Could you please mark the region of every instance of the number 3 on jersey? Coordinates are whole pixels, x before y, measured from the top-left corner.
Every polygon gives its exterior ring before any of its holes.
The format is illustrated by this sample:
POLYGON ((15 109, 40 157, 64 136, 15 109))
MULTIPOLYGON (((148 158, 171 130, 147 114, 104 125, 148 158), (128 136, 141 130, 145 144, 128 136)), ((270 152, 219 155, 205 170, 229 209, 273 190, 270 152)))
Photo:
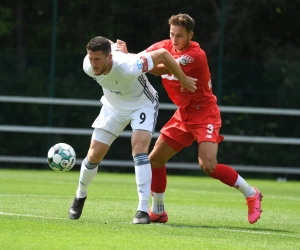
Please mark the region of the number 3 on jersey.
POLYGON ((208 124, 207 127, 208 128, 207 131, 208 134, 212 134, 214 129, 213 125, 212 124, 208 124))

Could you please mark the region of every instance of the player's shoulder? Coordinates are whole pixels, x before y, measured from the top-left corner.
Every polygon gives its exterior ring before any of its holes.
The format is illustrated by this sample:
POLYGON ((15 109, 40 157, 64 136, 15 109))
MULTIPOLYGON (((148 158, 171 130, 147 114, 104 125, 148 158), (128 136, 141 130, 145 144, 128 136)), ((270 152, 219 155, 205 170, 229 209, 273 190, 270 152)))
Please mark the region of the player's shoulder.
POLYGON ((192 41, 190 46, 188 50, 186 52, 187 54, 196 58, 201 59, 206 58, 206 54, 204 50, 201 48, 199 43, 192 41))
POLYGON ((139 70, 139 66, 138 68, 139 62, 138 63, 139 58, 135 55, 131 54, 125 54, 117 51, 113 53, 113 58, 112 56, 113 61, 112 70, 115 71, 116 71, 123 75, 124 78, 129 78, 136 75, 139 70))
POLYGON ((112 52, 113 58, 113 62, 114 60, 115 65, 120 65, 126 63, 130 61, 135 60, 136 56, 135 56, 131 54, 126 54, 118 51, 114 51, 112 52))
POLYGON ((86 74, 90 76, 93 76, 93 71, 89 60, 88 55, 86 55, 83 61, 83 69, 86 74))
POLYGON ((202 52, 206 53, 204 51, 200 46, 200 44, 194 41, 191 41, 191 44, 189 48, 189 51, 193 53, 204 53, 202 52))

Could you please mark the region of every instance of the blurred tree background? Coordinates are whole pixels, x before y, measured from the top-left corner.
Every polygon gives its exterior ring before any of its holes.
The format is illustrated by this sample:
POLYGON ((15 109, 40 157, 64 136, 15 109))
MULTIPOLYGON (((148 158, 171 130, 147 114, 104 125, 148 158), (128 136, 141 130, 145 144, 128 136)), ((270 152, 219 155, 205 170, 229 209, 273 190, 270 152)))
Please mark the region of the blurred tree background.
MULTIPOLYGON (((197 0, 184 2, 177 0, 162 1, 112 0, 76 0, 72 1, 62 0, 13 0, 0 3, 0 95, 14 96, 52 97, 98 100, 102 94, 101 87, 82 71, 82 62, 86 53, 85 46, 91 38, 101 35, 113 40, 120 39, 126 41, 129 52, 140 52, 155 42, 168 38, 169 32, 168 19, 172 14, 187 13, 195 19, 194 39, 206 51, 211 71, 214 92, 217 96, 219 105, 230 106, 300 109, 300 17, 297 12, 300 8, 300 0, 271 0, 267 1, 253 0, 197 0)), ((80 128, 90 128, 101 107, 86 107, 57 105, 50 107, 46 105, 10 103, 0 104, 0 125, 46 126, 80 128)), ((220 143, 218 159, 222 163, 232 164, 299 167, 298 159, 300 154, 299 145, 239 143, 226 142, 220 143)), ((299 126, 300 116, 239 114, 222 113, 223 126, 221 130, 222 134, 300 138, 299 126)), ((15 155, 44 157, 48 151, 49 143, 66 142, 75 147, 78 158, 85 158, 91 136, 61 135, 50 135, 27 133, 0 132, 0 155, 15 155)), ((106 159, 132 159, 128 138, 119 138, 113 145, 106 159)), ((191 162, 195 163, 197 147, 193 145, 176 156, 171 161, 191 162)), ((160 103, 170 103, 158 77, 148 75, 151 81, 160 94, 160 103)), ((174 112, 161 111, 156 129, 158 131, 174 112)), ((9 165, 1 162, 1 167, 9 165)), ((34 166, 41 169, 46 166, 34 166)))

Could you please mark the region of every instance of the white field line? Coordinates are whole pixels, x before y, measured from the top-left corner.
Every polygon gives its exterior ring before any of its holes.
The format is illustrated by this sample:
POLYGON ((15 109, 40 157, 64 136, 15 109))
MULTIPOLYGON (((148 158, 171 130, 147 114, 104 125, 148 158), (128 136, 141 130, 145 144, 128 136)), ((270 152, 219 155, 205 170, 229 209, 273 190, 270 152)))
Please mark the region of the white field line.
POLYGON ((57 195, 53 195, 37 194, 0 194, 0 197, 27 197, 25 198, 32 197, 45 197, 50 198, 48 197, 53 198, 62 198, 60 197, 67 198, 74 198, 74 196, 67 196, 57 195))
POLYGON ((24 214, 17 214, 13 213, 1 212, 0 210, 0 215, 16 216, 23 217, 32 217, 37 218, 52 219, 65 220, 68 218, 62 218, 52 217, 40 216, 36 215, 24 214))
POLYGON ((300 235, 294 235, 286 234, 271 232, 266 232, 256 231, 246 230, 230 229, 219 228, 219 230, 224 231, 230 232, 247 233, 256 234, 269 235, 273 235, 285 237, 300 238, 300 235))

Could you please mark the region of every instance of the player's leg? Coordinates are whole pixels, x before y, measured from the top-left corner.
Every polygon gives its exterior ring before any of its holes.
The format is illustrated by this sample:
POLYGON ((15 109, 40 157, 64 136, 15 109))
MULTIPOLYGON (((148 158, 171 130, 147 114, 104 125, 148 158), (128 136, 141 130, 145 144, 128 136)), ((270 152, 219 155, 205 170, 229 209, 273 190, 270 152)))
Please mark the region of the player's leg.
POLYGON ((76 198, 83 198, 87 196, 87 190, 90 184, 97 173, 98 169, 98 166, 108 151, 111 144, 116 137, 106 131, 99 129, 95 129, 88 152, 87 156, 83 161, 81 166, 80 175, 77 192, 76 193, 76 198), (106 136, 108 139, 106 143, 101 142, 100 140, 104 141, 102 138, 106 136))
POLYGON ((261 212, 261 207, 260 203, 262 196, 260 192, 256 189, 251 187, 232 167, 223 164, 219 164, 216 159, 218 148, 218 144, 225 138, 218 134, 221 126, 221 120, 219 108, 216 107, 210 111, 206 111, 197 116, 197 114, 191 114, 192 117, 194 117, 193 121, 202 125, 197 129, 193 130, 193 127, 190 127, 196 139, 199 144, 198 151, 198 156, 199 164, 205 173, 214 178, 219 180, 228 186, 236 188, 243 193, 247 200, 248 206, 248 219, 250 223, 256 222, 260 216, 261 212))
POLYGON ((134 162, 136 180, 139 203, 138 202, 137 212, 133 220, 133 224, 150 224, 150 219, 148 213, 148 207, 150 196, 150 190, 152 174, 148 155, 149 147, 152 137, 152 133, 154 129, 158 112, 158 105, 154 106, 149 105, 138 110, 132 113, 130 117, 131 119, 131 126, 133 130, 131 141, 132 147, 132 154, 134 162))
POLYGON ((103 104, 99 115, 94 122, 92 126, 95 128, 93 132, 91 143, 88 152, 87 157, 83 161, 81 165, 80 175, 76 195, 69 211, 69 219, 79 219, 81 215, 82 211, 87 195, 87 190, 90 184, 97 173, 98 166, 108 151, 110 146, 117 137, 128 123, 128 121, 121 123, 119 117, 116 117, 116 113, 109 107, 103 104))
POLYGON ((151 221, 164 223, 168 221, 168 216, 165 210, 164 204, 164 195, 167 183, 166 166, 166 162, 177 153, 183 149, 184 147, 188 146, 193 142, 194 138, 192 134, 186 131, 185 126, 181 126, 183 123, 181 115, 181 110, 177 109, 171 118, 164 126, 161 130, 160 136, 156 142, 154 147, 150 155, 150 161, 152 169, 152 182, 151 186, 152 196, 152 206, 150 210, 150 215, 151 221))
POLYGON ((108 132, 101 129, 95 129, 92 138, 89 150, 86 158, 82 161, 78 186, 75 197, 69 211, 69 219, 79 219, 81 215, 85 201, 87 197, 87 191, 89 186, 96 175, 98 170, 98 166, 108 151, 111 144, 116 138, 114 135, 108 132))
POLYGON ((131 138, 132 144, 132 154, 134 162, 135 174, 137 187, 138 197, 139 201, 137 209, 137 213, 133 220, 133 224, 149 224, 150 222, 148 211, 148 206, 150 197, 150 193, 151 179, 152 175, 151 170, 148 153, 149 146, 151 141, 152 135, 149 131, 138 130, 134 130, 131 138))
POLYGON ((162 133, 157 140, 152 151, 149 156, 152 170, 152 181, 151 185, 152 199, 152 205, 149 211, 150 218, 151 222, 157 222, 164 223, 168 221, 168 216, 165 210, 165 202, 164 200, 165 196, 165 192, 167 184, 166 163, 171 158, 179 151, 180 151, 184 146, 164 135, 162 133), (174 149, 176 147, 177 151, 174 149))
POLYGON ((257 189, 252 187, 231 167, 227 165, 217 163, 216 158, 218 147, 218 143, 208 142, 200 142, 198 152, 199 163, 204 172, 213 178, 217 179, 230 187, 234 187, 244 194, 248 205, 248 219, 250 223, 255 223, 260 217, 261 212, 262 212, 260 203, 262 198, 261 192, 257 189), (202 162, 202 167, 200 162, 200 161, 202 162))

